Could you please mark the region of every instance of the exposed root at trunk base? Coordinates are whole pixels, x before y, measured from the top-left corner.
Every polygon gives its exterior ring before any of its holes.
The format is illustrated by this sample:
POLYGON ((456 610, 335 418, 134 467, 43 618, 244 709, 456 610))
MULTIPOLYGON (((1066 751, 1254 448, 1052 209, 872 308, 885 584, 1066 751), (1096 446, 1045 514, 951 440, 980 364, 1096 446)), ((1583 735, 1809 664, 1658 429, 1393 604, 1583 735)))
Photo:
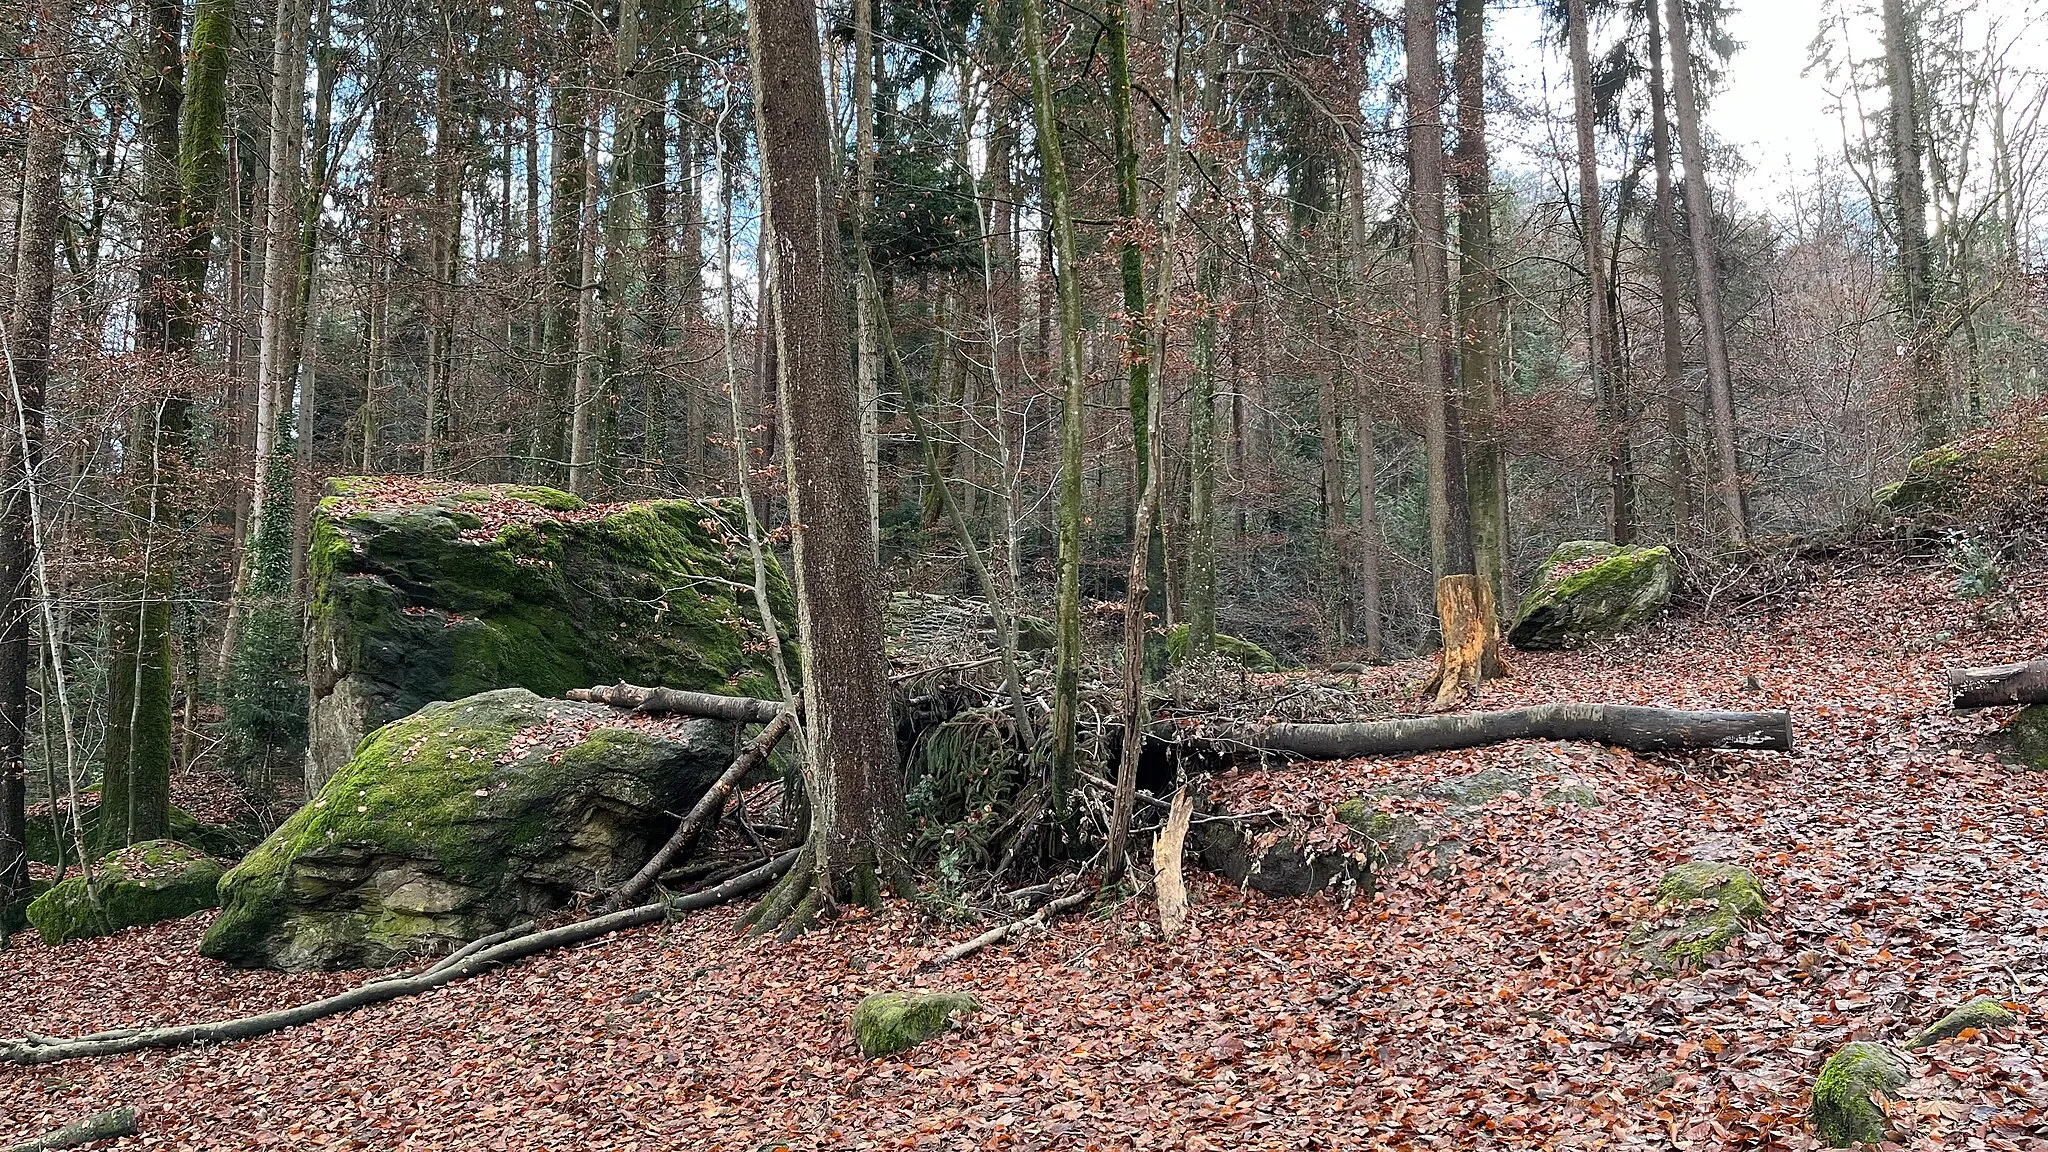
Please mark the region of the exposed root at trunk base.
POLYGON ((815 849, 807 843, 799 852, 796 861, 789 871, 749 912, 742 922, 743 931, 750 936, 759 936, 774 932, 779 940, 787 942, 814 925, 826 900, 821 900, 815 849))
POLYGON ((1450 575, 1439 581, 1436 595, 1444 646, 1441 661, 1435 673, 1418 687, 1418 694, 1435 694, 1434 709, 1453 708, 1476 694, 1483 680, 1505 677, 1510 671, 1502 655, 1497 607, 1489 580, 1477 575, 1450 575))

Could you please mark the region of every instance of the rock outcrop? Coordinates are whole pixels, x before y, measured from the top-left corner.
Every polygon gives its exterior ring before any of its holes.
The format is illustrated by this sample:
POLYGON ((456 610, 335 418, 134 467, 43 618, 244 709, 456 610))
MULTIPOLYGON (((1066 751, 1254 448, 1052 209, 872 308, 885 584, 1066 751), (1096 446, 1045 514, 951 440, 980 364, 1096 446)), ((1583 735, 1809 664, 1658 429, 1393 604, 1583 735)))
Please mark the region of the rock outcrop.
POLYGON ((441 952, 618 883, 636 871, 732 759, 731 726, 712 721, 640 716, 598 705, 546 699, 516 687, 432 705, 372 733, 346 768, 221 880, 222 912, 204 939, 202 953, 234 964, 291 970, 382 966, 441 952))
POLYGON ((1537 650, 1569 648, 1592 639, 1622 634, 1657 617, 1668 603, 1676 585, 1677 566, 1667 547, 1621 547, 1596 540, 1561 543, 1545 562, 1507 637, 1518 648, 1537 650))
POLYGON ((876 993, 866 997, 857 1005, 852 1017, 852 1029, 856 1043, 863 1055, 873 1058, 906 1050, 950 1029, 954 1013, 978 1011, 980 1006, 972 995, 964 993, 932 993, 928 994, 876 993))
MULTIPOLYGON (((750 695, 777 696, 752 587, 752 566, 736 506, 716 501, 668 500, 592 506, 565 492, 522 485, 477 486, 394 478, 348 478, 333 480, 313 519, 309 557, 311 625, 307 669, 311 697, 307 772, 309 795, 350 759, 365 734, 431 703, 515 685, 552 697, 571 687, 619 681, 750 695)), ((771 572, 771 600, 786 632, 794 616, 786 583, 778 570, 771 572)))
POLYGON ((181 918, 216 906, 218 885, 225 865, 198 849, 169 839, 141 843, 106 855, 94 867, 91 885, 83 875, 75 875, 51 887, 27 906, 26 919, 48 945, 104 936, 126 929, 181 918))

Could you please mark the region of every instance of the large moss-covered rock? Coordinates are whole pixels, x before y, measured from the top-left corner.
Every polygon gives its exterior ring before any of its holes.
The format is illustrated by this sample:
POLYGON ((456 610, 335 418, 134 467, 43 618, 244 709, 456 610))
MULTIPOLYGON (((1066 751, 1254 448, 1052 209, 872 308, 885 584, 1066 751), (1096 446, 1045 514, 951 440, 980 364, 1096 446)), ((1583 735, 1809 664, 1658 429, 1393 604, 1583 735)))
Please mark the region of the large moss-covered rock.
POLYGON ((27 906, 26 919, 48 945, 107 935, 129 928, 181 918, 215 906, 224 866, 199 849, 171 840, 148 841, 107 855, 97 862, 90 886, 83 875, 70 877, 51 887, 27 906))
MULTIPOLYGON (((1279 670, 1279 663, 1270 651, 1251 641, 1219 632, 1214 635, 1213 654, 1217 657, 1236 662, 1255 672, 1273 672, 1279 670)), ((1189 646, 1190 626, 1184 623, 1173 626, 1167 633, 1167 650, 1169 663, 1176 666, 1186 660, 1189 646)))
POLYGON ((1936 524, 1960 524, 1994 532, 2038 512, 2048 499, 2048 410, 2038 405, 2013 405, 1955 442, 1930 448, 1910 460, 1901 479, 1875 490, 1871 501, 1879 513, 1936 524))
POLYGON ((1668 603, 1677 581, 1676 563, 1668 547, 1621 547, 1596 540, 1561 543, 1545 562, 1509 633, 1509 641, 1519 648, 1536 650, 1569 648, 1590 639, 1621 634, 1656 617, 1668 603))
POLYGON ((1689 861, 1669 869, 1660 882, 1654 900, 1659 917, 1639 926, 1631 933, 1631 949, 1652 968, 1659 971, 1680 971, 1701 966, 1708 958, 1723 951, 1770 911, 1760 883, 1751 871, 1736 865, 1707 861, 1689 861))
POLYGON ((857 1005, 852 1017, 852 1028, 857 1045, 864 1056, 872 1058, 903 1051, 948 1030, 955 1012, 976 1012, 980 1006, 972 995, 964 993, 934 993, 926 994, 878 993, 867 996, 857 1005))
POLYGON ((1828 1148, 1882 1143, 1886 1137, 1885 1116, 1875 1097, 1895 1095, 1908 1079, 1908 1069, 1902 1056, 1881 1044, 1860 1041, 1847 1044, 1823 1064, 1813 1089, 1811 1116, 1816 1136, 1828 1148))
POLYGON ((2030 705, 2019 710, 2007 724, 2002 739, 2006 760, 2025 770, 2036 771, 2048 771, 2048 705, 2030 705))
MULTIPOLYGON (((515 685, 552 697, 569 688, 623 680, 685 689, 773 696, 777 693, 752 591, 752 566, 736 504, 719 501, 666 500, 600 507, 551 489, 515 485, 471 486, 408 479, 354 478, 333 480, 313 519, 309 554, 311 630, 307 663, 311 694, 307 785, 313 791, 346 762, 364 734, 433 702, 515 685)), ((786 585, 778 569, 771 573, 771 599, 784 626, 794 618, 786 585)))
POLYGON ((547 699, 515 687, 427 707, 370 735, 347 766, 221 881, 222 912, 201 944, 204 954, 239 965, 297 969, 382 966, 420 954, 435 954, 568 902, 577 892, 598 892, 632 875, 732 759, 730 726, 710 721, 634 716, 605 706, 547 699))

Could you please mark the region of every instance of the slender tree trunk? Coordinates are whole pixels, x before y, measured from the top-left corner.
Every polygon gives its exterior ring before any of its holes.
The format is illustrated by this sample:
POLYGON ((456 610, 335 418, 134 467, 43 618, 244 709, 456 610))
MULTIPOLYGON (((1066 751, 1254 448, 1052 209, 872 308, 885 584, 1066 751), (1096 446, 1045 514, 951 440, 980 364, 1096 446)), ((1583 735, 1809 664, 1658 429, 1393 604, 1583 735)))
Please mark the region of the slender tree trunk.
POLYGON ((1676 117, 1684 168, 1683 185, 1699 301, 1699 314, 1706 351, 1708 404, 1714 433, 1718 471, 1717 484, 1726 538, 1735 543, 1747 542, 1749 532, 1745 496, 1740 469, 1730 367, 1726 345, 1717 246, 1713 236, 1713 213, 1706 182, 1706 158, 1698 121, 1699 106, 1693 81, 1689 31, 1682 0, 1664 0, 1676 117))
MULTIPOLYGON (((1376 436, 1377 410, 1368 368, 1373 363, 1372 322, 1366 302, 1370 272, 1370 235, 1363 160, 1358 143, 1346 142, 1342 169, 1345 180, 1344 206, 1347 213, 1349 268, 1354 311, 1352 330, 1355 365, 1356 451, 1361 499, 1356 544, 1344 550, 1347 557, 1354 557, 1357 596, 1353 606, 1359 622, 1364 660, 1373 664, 1384 658, 1381 561, 1382 537, 1377 504, 1378 470, 1376 436)), ((1356 40, 1348 48, 1354 98, 1364 98, 1366 45, 1356 40)), ((1343 538, 1343 490, 1340 473, 1336 493, 1339 503, 1333 526, 1343 538)), ((1330 483, 1328 456, 1324 461, 1326 489, 1330 483)))
POLYGON ((571 471, 573 425, 579 412, 574 391, 579 375, 577 352, 578 319, 583 305, 586 189, 590 182, 585 154, 591 115, 589 52, 593 9, 581 4, 565 8, 561 76, 553 86, 550 103, 550 168, 543 347, 542 360, 552 412, 544 447, 553 474, 568 481, 571 471))
MULTIPOLYGON (((1142 499, 1151 457, 1147 421, 1149 394, 1153 381, 1152 336, 1147 316, 1149 301, 1145 283, 1144 247, 1140 233, 1141 198, 1140 167, 1129 58, 1129 10, 1126 0, 1109 0, 1105 25, 1113 153, 1122 233, 1119 255, 1124 316, 1124 335, 1128 377, 1127 400, 1133 431, 1132 465, 1128 490, 1130 500, 1142 499)), ((1159 574, 1163 564, 1163 544, 1147 539, 1148 573, 1159 574)))
POLYGON ((1055 499, 1058 557, 1052 748, 1054 797, 1057 810, 1063 813, 1074 780, 1080 668, 1083 658, 1079 594, 1086 396, 1080 270, 1075 224, 1059 130, 1056 93, 1044 34, 1042 0, 1019 0, 1025 47, 1030 71, 1046 212, 1050 214, 1049 251, 1057 257, 1040 275, 1055 274, 1060 346, 1058 371, 1063 397, 1059 436, 1059 469, 1055 499))
POLYGON ((845 289, 815 8, 808 0, 752 0, 747 11, 764 205, 773 233, 773 297, 784 461, 788 479, 794 583, 803 666, 805 766, 812 821, 805 854, 787 880, 756 909, 755 928, 798 932, 820 907, 838 901, 876 905, 883 884, 908 885, 902 854, 903 796, 888 700, 881 591, 870 521, 851 496, 865 485, 857 381, 851 377, 845 289))
POLYGON ((1492 228, 1492 194, 1485 108, 1485 0, 1456 0, 1457 56, 1453 66, 1458 110, 1455 175, 1459 206, 1458 337, 1467 487, 1476 571, 1496 589, 1505 587, 1509 545, 1503 461, 1499 440, 1499 386, 1496 341, 1499 324, 1495 299, 1498 290, 1492 228))
POLYGON ((75 0, 55 0, 37 13, 22 170, 22 192, 12 260, 13 296, 6 326, 5 427, 0 427, 0 910, 27 892, 27 755, 30 744, 28 682, 35 656, 32 614, 35 610, 35 534, 30 515, 29 487, 39 483, 43 457, 44 399, 49 379, 65 140, 69 137, 70 46, 74 35, 75 0))
POLYGON ((592 410, 596 401, 598 350, 598 253, 599 171, 601 110, 596 101, 590 101, 587 137, 580 154, 584 164, 580 186, 579 270, 576 291, 573 381, 569 422, 568 491, 580 495, 589 491, 592 459, 592 410))
POLYGON ((1670 132, 1660 0, 1645 0, 1643 7, 1647 27, 1652 121, 1652 148, 1656 184, 1653 237, 1658 273, 1666 446, 1665 479, 1671 502, 1671 522, 1674 539, 1686 539, 1693 515, 1693 479, 1689 443, 1682 330, 1679 313, 1681 286, 1673 188, 1670 132))
POLYGON ((1932 318, 1932 252, 1926 220, 1927 200, 1922 158, 1925 150, 1920 111, 1920 96, 1914 60, 1918 31, 1904 0, 1883 0, 1884 66, 1890 105, 1887 113, 1893 182, 1892 211, 1899 280, 1906 313, 1913 411, 1923 449, 1946 443, 1950 435, 1951 403, 1945 380, 1941 376, 1932 318))
POLYGON ((1609 489, 1607 535, 1616 544, 1633 543, 1633 503, 1630 479, 1622 460, 1627 432, 1623 416, 1614 333, 1609 324, 1607 270, 1604 254, 1604 207, 1598 174, 1591 72, 1588 43, 1590 31, 1586 0, 1567 0, 1578 159, 1580 215, 1587 286, 1588 365, 1601 411, 1603 458, 1609 489))
MULTIPOLYGON (((856 134, 853 187, 849 215, 851 242, 860 249, 866 246, 866 224, 874 205, 876 132, 874 102, 876 82, 872 0, 853 0, 854 63, 852 79, 856 134)), ((880 507, 879 360, 872 316, 880 302, 872 298, 880 285, 858 276, 855 283, 856 366, 860 405, 860 426, 868 511, 872 533, 879 542, 880 507)))

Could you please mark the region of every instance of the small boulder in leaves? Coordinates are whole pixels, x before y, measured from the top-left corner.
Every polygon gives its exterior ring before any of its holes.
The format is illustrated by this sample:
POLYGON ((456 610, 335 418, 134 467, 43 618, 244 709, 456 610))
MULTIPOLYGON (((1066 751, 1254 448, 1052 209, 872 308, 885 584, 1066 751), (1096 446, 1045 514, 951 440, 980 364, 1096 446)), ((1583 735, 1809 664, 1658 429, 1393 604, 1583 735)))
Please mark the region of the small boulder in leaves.
POLYGON ((1824 1062, 1814 1086, 1811 1118, 1816 1135, 1825 1146, 1839 1148, 1880 1143, 1886 1139, 1885 1113, 1875 1098, 1895 1095, 1909 1078, 1905 1058, 1884 1045, 1862 1041, 1849 1043, 1824 1062))
POLYGON ((1567 649, 1591 639, 1621 634, 1656 617, 1667 605, 1677 582, 1677 566, 1669 547, 1622 547, 1599 541, 1577 541, 1560 544, 1546 561, 1507 636, 1512 645, 1527 650, 1567 649))
POLYGON ((981 1007, 970 993, 935 993, 923 994, 890 992, 868 995, 856 1006, 852 1019, 854 1038, 863 1055, 873 1058, 906 1050, 949 1029, 954 1012, 975 1012, 981 1007))
POLYGON ((1636 953, 1657 970, 1674 971, 1697 967, 1726 948, 1752 924, 1767 914, 1770 909, 1755 874, 1739 866, 1708 861, 1690 861, 1671 868, 1660 881, 1655 902, 1660 918, 1639 926, 1631 935, 1636 953))
POLYGON ((53 945, 112 934, 124 929, 181 918, 218 905, 218 884, 225 870, 223 864, 195 848, 169 839, 141 843, 104 856, 94 867, 91 886, 84 876, 74 876, 55 885, 28 905, 25 917, 46 943, 53 945))
POLYGON ((2001 1003, 1991 996, 1979 996, 1952 1011, 1906 1042, 1905 1047, 1909 1049, 1920 1049, 1956 1037, 1969 1030, 1982 1031, 1995 1028, 2008 1027, 2015 1023, 2015 1016, 2001 1003))

